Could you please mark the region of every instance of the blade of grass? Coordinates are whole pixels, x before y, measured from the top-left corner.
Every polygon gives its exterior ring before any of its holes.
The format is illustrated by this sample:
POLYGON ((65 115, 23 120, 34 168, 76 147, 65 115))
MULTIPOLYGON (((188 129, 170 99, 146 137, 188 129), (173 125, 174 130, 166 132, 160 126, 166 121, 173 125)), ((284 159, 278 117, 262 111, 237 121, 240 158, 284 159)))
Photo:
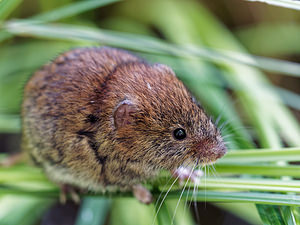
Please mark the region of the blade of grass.
POLYGON ((255 205, 250 203, 249 204, 243 203, 213 203, 213 205, 215 205, 220 208, 229 212, 244 220, 246 220, 249 224, 254 225, 263 225, 263 224, 258 213, 255 205))
POLYGON ((81 205, 79 213, 78 213, 75 225, 104 225, 111 207, 111 202, 110 200, 106 198, 96 197, 85 197, 82 204, 81 205))
POLYGON ((298 23, 294 23, 290 21, 291 22, 285 23, 280 22, 274 23, 262 23, 243 27, 235 31, 236 35, 243 44, 252 53, 260 55, 270 55, 268 56, 277 55, 284 55, 299 54, 300 50, 299 41, 300 31, 298 23))
MULTIPOLYGON (((192 192, 184 191, 183 194, 183 199, 188 198, 188 200, 193 200, 211 202, 232 202, 264 204, 277 205, 300 206, 300 196, 293 194, 281 194, 253 192, 229 192, 221 191, 223 192, 213 191, 204 190, 196 192, 195 197, 192 192)), ((23 188, 5 188, 0 185, 0 195, 6 194, 11 194, 21 196, 32 196, 48 198, 58 198, 59 194, 58 189, 48 190, 32 191, 29 189, 27 190, 23 188)), ((118 199, 118 201, 132 201, 132 204, 139 204, 136 199, 132 199, 132 193, 115 193, 114 195, 110 195, 110 197, 118 199)), ((142 211, 140 215, 142 219, 148 216, 145 215, 149 213, 148 224, 152 223, 153 209, 147 209, 148 212, 144 211, 145 209, 141 209, 142 211)), ((168 193, 167 199, 177 199, 178 201, 178 196, 181 194, 182 190, 175 190, 168 193)), ((128 213, 127 209, 128 209, 130 204, 127 204, 126 211, 124 207, 124 212, 121 214, 128 213)), ((153 193, 156 197, 161 193, 159 192, 153 193)), ((104 194, 98 194, 95 196, 107 196, 104 194)), ((138 224, 141 224, 138 218, 137 219, 138 224)), ((117 207, 113 206, 113 211, 117 207)), ((163 196, 166 193, 162 192, 163 196)), ((115 224, 120 224, 119 221, 115 224)))
POLYGON ((298 193, 300 186, 300 181, 298 180, 284 180, 280 179, 260 178, 239 178, 241 177, 233 178, 225 178, 227 177, 220 178, 216 178, 208 177, 205 181, 209 184, 219 184, 221 189, 221 185, 223 184, 227 185, 228 184, 247 185, 252 186, 269 187, 274 188, 278 187, 287 188, 297 188, 295 189, 298 193))
POLYGON ((300 173, 299 166, 289 166, 263 165, 243 165, 225 164, 221 164, 215 166, 217 173, 228 174, 250 174, 255 175, 276 176, 285 176, 300 177, 300 173))
MULTIPOLYGON (((157 224, 160 225, 170 224, 171 225, 172 223, 172 219, 171 221, 172 215, 170 215, 170 212, 166 204, 166 202, 164 202, 161 206, 159 210, 160 210, 157 215, 156 220, 157 224)), ((156 213, 158 209, 159 208, 156 208, 156 213)), ((158 203, 157 205, 159 205, 158 203)))
MULTIPOLYGON (((285 186, 282 182, 280 182, 283 187, 277 186, 273 184, 269 185, 258 182, 254 179, 245 181, 245 184, 242 183, 238 181, 232 183, 230 182, 226 182, 227 180, 226 179, 214 180, 210 178, 208 180, 199 185, 199 189, 225 191, 223 190, 238 191, 251 191, 272 192, 279 192, 283 193, 288 192, 300 193, 300 189, 298 185, 298 187, 289 187, 285 186), (221 182, 224 181, 224 183, 221 182)), ((190 184, 191 188, 194 186, 190 184)), ((279 180, 276 181, 279 182, 279 180)))
POLYGON ((131 198, 132 199, 126 198, 116 198, 115 200, 114 198, 112 205, 112 209, 110 219, 110 224, 113 225, 149 225, 152 223, 154 210, 153 205, 146 206, 146 205, 139 202, 135 199, 131 198), (129 209, 135 209, 133 210, 127 210, 129 209), (131 219, 134 218, 134 220, 131 219))
POLYGON ((300 224, 300 212, 298 207, 291 207, 291 209, 293 212, 293 213, 295 220, 296 224, 300 224))
POLYGON ((0 218, 1 224, 6 225, 33 225, 36 221, 40 219, 47 209, 53 202, 53 200, 42 198, 38 198, 30 196, 31 197, 25 196, 8 196, 8 195, 4 197, 0 197, 0 218))
POLYGON ((290 0, 246 0, 248 1, 257 2, 261 2, 266 3, 272 5, 288 8, 298 10, 300 10, 300 3, 298 1, 290 0))
MULTIPOLYGON (((251 203, 262 204, 281 205, 296 206, 300 206, 300 197, 292 194, 289 195, 285 194, 272 194, 268 193, 248 192, 226 192, 204 191, 198 191, 196 194, 196 198, 198 201, 217 202, 238 202, 251 203)), ((169 199, 174 198, 178 198, 178 194, 182 191, 173 191, 168 194, 167 198, 169 199)), ((183 196, 193 201, 192 193, 184 192, 183 196)))
MULTIPOLYGON (((199 185, 199 189, 214 190, 223 190, 248 191, 281 192, 287 192, 300 193, 300 182, 292 180, 290 181, 285 181, 278 179, 259 179, 255 178, 251 179, 233 178, 218 178, 220 179, 212 178, 207 178, 204 182, 199 185)), ((47 192, 58 191, 58 187, 55 186, 51 183, 46 180, 40 179, 34 179, 34 177, 27 177, 27 179, 21 179, 16 181, 9 179, 1 178, 0 185, 3 185, 8 188, 1 190, 5 193, 13 193, 17 190, 21 193, 25 192, 29 194, 33 191, 42 193, 47 192)), ((176 190, 181 190, 177 183, 173 189, 176 190)), ((193 184, 189 184, 189 187, 193 188, 193 184)), ((160 187, 165 190, 169 187, 160 187)))
POLYGON ((280 213, 279 208, 280 207, 267 205, 258 205, 257 208, 260 214, 262 220, 264 224, 277 225, 284 225, 286 224, 283 220, 280 213))
POLYGON ((21 124, 20 119, 18 115, 8 115, 0 114, 0 132, 7 133, 15 133, 20 131, 20 126, 21 124))
MULTIPOLYGON (((167 208, 170 213, 170 218, 172 218, 174 214, 175 213, 173 224, 183 225, 191 225, 195 224, 193 220, 192 216, 190 213, 186 212, 188 210, 184 208, 188 206, 183 203, 186 201, 182 200, 178 205, 176 212, 175 211, 175 207, 177 204, 178 199, 173 199, 171 200, 169 199, 165 201, 165 203, 167 208)), ((160 223, 164 225, 170 224, 171 225, 173 223, 171 223, 167 222, 169 223, 160 223)), ((163 213, 162 211, 161 214, 163 213)), ((198 222, 200 221, 195 221, 198 222)))
POLYGON ((88 1, 83 1, 75 2, 51 11, 40 14, 37 15, 30 18, 30 20, 35 20, 41 22, 48 22, 57 21, 61 19, 77 15, 86 11, 94 9, 100 7, 108 5, 114 3, 121 1, 119 0, 90 0, 88 1))
POLYGON ((1 167, 0 165, 0 172, 1 174, 0 179, 0 183, 7 182, 16 182, 16 183, 20 181, 37 181, 48 182, 46 183, 50 184, 52 183, 46 177, 44 173, 40 168, 36 168, 31 166, 21 165, 14 165, 16 166, 6 167, 1 167))
POLYGON ((0 22, 7 18, 14 9, 19 6, 22 1, 23 0, 1 0, 0 3, 0 22))
POLYGON ((285 74, 292 75, 299 77, 300 75, 299 69, 300 65, 296 63, 289 62, 282 60, 277 60, 261 57, 255 57, 255 56, 239 52, 221 51, 216 48, 212 48, 198 47, 194 45, 186 46, 178 46, 167 43, 157 39, 146 36, 121 32, 115 32, 101 29, 96 29, 79 26, 62 24, 57 24, 53 25, 49 24, 35 24, 28 20, 15 20, 7 22, 3 28, 11 33, 22 36, 30 36, 42 38, 46 38, 64 40, 69 40, 73 41, 78 40, 83 40, 98 43, 107 44, 139 51, 158 54, 174 54, 177 56, 182 56, 192 58, 204 58, 210 61, 222 63, 227 62, 232 62, 232 61, 264 69, 281 72, 285 74), (267 68, 262 68, 264 63, 268 64, 267 68), (261 59, 263 63, 256 63, 261 59))
POLYGON ((3 0, 1 1, 0 2, 0 43, 5 40, 9 39, 10 38, 14 36, 10 33, 1 30, 1 24, 11 13, 11 12, 21 4, 22 0, 3 0))
MULTIPOLYGON (((32 20, 32 23, 51 22, 63 19, 69 17, 74 16, 79 14, 93 9, 111 4, 122 0, 90 0, 88 1, 83 1, 72 3, 54 10, 47 12, 39 14, 29 18, 28 20, 32 20)), ((4 15, 8 15, 10 11, 11 11, 23 0, 4 0, 2 3, 3 5, 4 3, 6 7, 1 8, 1 3, 0 1, 0 21, 1 19, 1 9, 5 10, 6 14, 3 13, 3 17, 7 17, 4 15)), ((4 31, 0 31, 0 42, 1 42, 8 39, 13 37, 13 33, 8 33, 4 31)))
POLYGON ((297 225, 293 211, 292 209, 291 211, 291 207, 287 206, 281 206, 279 209, 280 213, 282 218, 285 223, 285 224, 290 225, 297 225))
POLYGON ((272 149, 242 150, 244 151, 235 150, 237 151, 232 150, 227 153, 222 159, 218 160, 217 164, 228 163, 248 163, 255 162, 253 163, 262 162, 283 161, 300 161, 300 149, 299 147, 296 147, 292 148, 272 149))
POLYGON ((285 89, 277 87, 276 90, 279 94, 285 103, 289 106, 297 110, 300 110, 300 95, 285 89))

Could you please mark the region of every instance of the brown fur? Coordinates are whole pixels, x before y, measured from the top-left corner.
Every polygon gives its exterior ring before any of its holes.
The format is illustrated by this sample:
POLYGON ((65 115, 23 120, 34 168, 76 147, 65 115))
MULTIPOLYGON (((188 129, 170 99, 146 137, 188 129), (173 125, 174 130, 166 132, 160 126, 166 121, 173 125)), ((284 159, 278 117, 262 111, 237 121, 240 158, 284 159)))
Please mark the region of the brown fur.
POLYGON ((70 184, 83 188, 97 191, 110 186, 118 186, 122 188, 129 188, 154 175, 162 168, 172 170, 187 162, 194 163, 199 159, 200 164, 213 162, 225 154, 226 149, 219 132, 182 83, 176 77, 169 67, 158 64, 151 65, 139 58, 125 51, 106 47, 99 48, 80 48, 65 53, 35 73, 25 87, 24 98, 22 109, 23 127, 23 146, 37 163, 43 166, 50 178, 56 182, 70 184), (173 130, 181 127, 186 130, 187 136, 184 140, 176 140, 173 136, 173 130))

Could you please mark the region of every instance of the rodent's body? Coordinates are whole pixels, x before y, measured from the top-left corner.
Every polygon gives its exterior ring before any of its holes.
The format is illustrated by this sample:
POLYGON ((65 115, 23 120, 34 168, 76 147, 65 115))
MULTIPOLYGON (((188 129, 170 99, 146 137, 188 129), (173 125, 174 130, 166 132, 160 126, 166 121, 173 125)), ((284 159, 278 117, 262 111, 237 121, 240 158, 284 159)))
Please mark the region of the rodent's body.
POLYGON ((81 48, 70 51, 61 55, 51 63, 46 65, 34 74, 25 87, 22 109, 23 147, 31 156, 36 163, 41 165, 52 180, 59 183, 74 185, 83 189, 98 191, 113 186, 127 189, 140 182, 155 175, 159 169, 173 170, 187 162, 195 164, 198 159, 200 163, 210 163, 225 154, 226 149, 219 132, 200 106, 196 104, 192 97, 184 86, 176 77, 169 67, 158 64, 150 65, 141 59, 125 51, 106 47, 100 48, 81 48), (172 132, 178 127, 185 129, 187 137, 183 140, 175 140, 172 132))

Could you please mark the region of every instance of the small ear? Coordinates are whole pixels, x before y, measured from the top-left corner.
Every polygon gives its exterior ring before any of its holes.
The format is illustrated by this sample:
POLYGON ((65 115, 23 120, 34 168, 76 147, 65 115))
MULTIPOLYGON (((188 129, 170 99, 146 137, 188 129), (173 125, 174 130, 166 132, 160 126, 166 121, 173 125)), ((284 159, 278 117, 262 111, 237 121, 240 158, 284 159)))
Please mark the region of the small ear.
POLYGON ((125 126, 133 123, 134 121, 134 119, 132 115, 136 112, 136 108, 134 104, 130 101, 126 100, 124 100, 117 106, 113 114, 115 128, 118 129, 125 126))

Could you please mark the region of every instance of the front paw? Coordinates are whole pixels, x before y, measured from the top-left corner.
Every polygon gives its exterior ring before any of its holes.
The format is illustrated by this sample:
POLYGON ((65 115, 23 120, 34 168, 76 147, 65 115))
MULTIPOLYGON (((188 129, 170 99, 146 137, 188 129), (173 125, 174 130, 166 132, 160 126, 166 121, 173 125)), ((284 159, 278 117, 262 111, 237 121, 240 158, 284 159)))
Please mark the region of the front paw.
POLYGON ((152 203, 153 199, 152 195, 149 190, 142 186, 143 185, 137 184, 139 185, 134 185, 133 188, 133 194, 141 203, 148 204, 152 203))
POLYGON ((181 185, 185 182, 183 181, 189 180, 193 182, 193 183, 197 185, 200 184, 200 179, 203 175, 203 171, 199 169, 195 170, 193 170, 189 167, 182 167, 182 166, 173 171, 173 176, 179 179, 179 182, 181 185))
POLYGON ((70 185, 66 184, 61 184, 59 185, 60 189, 60 195, 59 199, 61 204, 66 204, 67 200, 67 196, 70 195, 71 199, 74 203, 79 204, 80 202, 80 196, 79 194, 80 190, 70 185))

